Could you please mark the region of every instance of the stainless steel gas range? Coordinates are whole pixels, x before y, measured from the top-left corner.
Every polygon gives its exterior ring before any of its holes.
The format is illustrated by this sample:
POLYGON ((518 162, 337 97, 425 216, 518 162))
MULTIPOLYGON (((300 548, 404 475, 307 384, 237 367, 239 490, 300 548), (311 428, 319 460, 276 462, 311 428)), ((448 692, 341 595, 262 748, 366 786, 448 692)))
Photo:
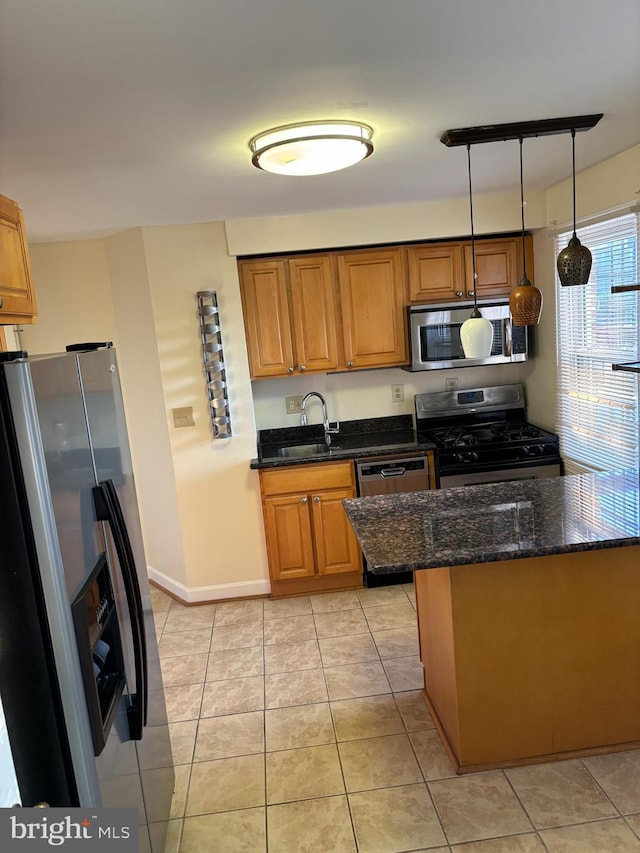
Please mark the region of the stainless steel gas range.
POLYGON ((505 481, 560 476, 562 470, 558 436, 527 422, 524 388, 521 383, 472 389, 426 393, 415 396, 416 426, 419 439, 432 441, 436 446, 436 464, 438 481, 441 488, 505 481))

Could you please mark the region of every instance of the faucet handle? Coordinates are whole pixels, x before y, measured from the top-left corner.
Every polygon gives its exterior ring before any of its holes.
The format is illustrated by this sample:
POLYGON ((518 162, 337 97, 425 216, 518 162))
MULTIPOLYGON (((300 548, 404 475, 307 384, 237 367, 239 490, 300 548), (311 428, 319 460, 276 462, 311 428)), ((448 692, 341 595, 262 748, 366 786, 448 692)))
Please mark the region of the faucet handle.
POLYGON ((329 434, 338 434, 340 426, 338 421, 337 420, 332 428, 331 423, 330 421, 329 424, 325 431, 329 434))

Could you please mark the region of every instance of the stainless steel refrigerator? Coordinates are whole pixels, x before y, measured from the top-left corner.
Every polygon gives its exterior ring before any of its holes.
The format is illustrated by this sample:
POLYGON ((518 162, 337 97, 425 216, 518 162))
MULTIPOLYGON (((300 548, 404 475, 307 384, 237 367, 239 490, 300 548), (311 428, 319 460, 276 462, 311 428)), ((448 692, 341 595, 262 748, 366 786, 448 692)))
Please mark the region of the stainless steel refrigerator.
POLYGON ((138 510, 115 350, 108 344, 83 344, 57 355, 28 357, 26 353, 0 354, 0 707, 4 712, 4 729, 0 718, 0 791, 11 806, 17 793, 22 806, 137 806, 140 817, 140 852, 162 853, 174 786, 174 771, 138 510))

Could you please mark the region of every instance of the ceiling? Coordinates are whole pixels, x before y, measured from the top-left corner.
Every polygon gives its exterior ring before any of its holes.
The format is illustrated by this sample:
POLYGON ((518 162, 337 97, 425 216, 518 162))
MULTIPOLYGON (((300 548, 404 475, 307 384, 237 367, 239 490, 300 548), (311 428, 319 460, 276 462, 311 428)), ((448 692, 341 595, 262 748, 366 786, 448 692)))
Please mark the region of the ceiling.
MULTIPOLYGON (((0 192, 20 201, 31 241, 96 236, 139 225, 174 224, 430 201, 466 195, 466 150, 442 146, 438 139, 447 128, 605 112, 596 128, 575 137, 578 172, 640 142, 640 2, 634 0, 312 0, 43 0, 18 0, 0 6, 0 192), (286 123, 317 118, 353 118, 373 125, 375 150, 371 157, 349 170, 313 177, 288 177, 263 173, 251 165, 247 141, 259 130, 286 123)), ((571 175, 570 135, 524 140, 525 186, 542 190, 571 175)), ((518 143, 500 142, 472 148, 474 193, 503 191, 518 185, 518 143)))

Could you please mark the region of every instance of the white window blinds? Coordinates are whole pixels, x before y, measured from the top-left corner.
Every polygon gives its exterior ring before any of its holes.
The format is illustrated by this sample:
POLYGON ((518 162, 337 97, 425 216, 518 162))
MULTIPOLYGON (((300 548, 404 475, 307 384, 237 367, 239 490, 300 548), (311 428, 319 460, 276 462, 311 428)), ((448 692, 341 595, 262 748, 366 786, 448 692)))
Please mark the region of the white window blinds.
MULTIPOLYGON (((556 283, 557 336, 558 340, 558 431, 561 441, 561 450, 568 473, 586 469, 611 471, 637 467, 639 434, 637 374, 611 370, 614 363, 639 361, 639 292, 611 293, 612 286, 635 285, 639 282, 638 236, 639 218, 637 212, 592 224, 577 231, 579 238, 592 252, 593 262, 589 284, 585 286, 563 287, 556 283)), ((573 232, 569 231, 556 237, 556 254, 565 247, 573 232)))

